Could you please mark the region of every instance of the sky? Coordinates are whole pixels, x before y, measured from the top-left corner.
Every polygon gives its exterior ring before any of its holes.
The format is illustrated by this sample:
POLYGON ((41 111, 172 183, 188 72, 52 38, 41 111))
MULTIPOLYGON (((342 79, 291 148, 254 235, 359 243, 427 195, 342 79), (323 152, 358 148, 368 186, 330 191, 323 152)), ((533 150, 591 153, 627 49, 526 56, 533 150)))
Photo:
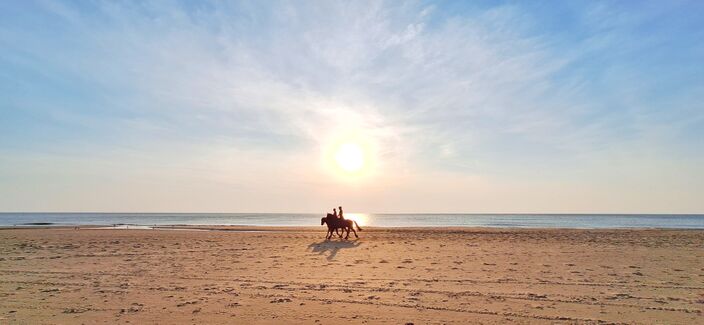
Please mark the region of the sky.
POLYGON ((704 213, 704 19, 704 1, 693 1, 367 1, 0 1, 0 211, 211 212, 323 212, 341 204, 350 212, 389 213, 704 213), (363 168, 353 172, 342 170, 335 160, 339 147, 353 144, 363 153, 363 168))

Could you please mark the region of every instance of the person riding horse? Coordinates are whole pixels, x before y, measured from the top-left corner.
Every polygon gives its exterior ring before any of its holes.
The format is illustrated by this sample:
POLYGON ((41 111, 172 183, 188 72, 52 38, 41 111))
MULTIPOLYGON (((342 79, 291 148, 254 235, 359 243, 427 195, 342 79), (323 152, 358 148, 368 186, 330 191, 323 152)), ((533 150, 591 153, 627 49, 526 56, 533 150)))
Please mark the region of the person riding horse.
MULTIPOLYGON (((358 225, 356 221, 347 219, 340 219, 337 215, 328 213, 326 217, 321 218, 321 225, 327 224, 328 228, 328 231, 326 235, 326 239, 330 239, 333 233, 337 232, 338 229, 342 229, 343 233, 346 229, 347 233, 344 239, 348 239, 351 230, 353 232, 356 238, 359 238, 354 228, 355 225, 358 231, 362 231, 362 228, 358 225)), ((341 237, 341 234, 337 235, 341 237)))

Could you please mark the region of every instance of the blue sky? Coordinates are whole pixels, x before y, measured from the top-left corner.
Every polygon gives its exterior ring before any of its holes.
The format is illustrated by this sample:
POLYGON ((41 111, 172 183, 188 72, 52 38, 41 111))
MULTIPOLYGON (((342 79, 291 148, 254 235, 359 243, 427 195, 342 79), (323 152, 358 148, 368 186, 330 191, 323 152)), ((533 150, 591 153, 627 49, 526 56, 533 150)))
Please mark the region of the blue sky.
POLYGON ((701 1, 581 2, 480 1, 469 4, 447 1, 380 2, 286 1, 219 2, 193 1, 116 2, 6 1, 0 3, 0 211, 112 211, 315 212, 343 202, 353 212, 615 212, 704 213, 704 29, 704 5, 701 1), (369 160, 364 175, 343 178, 329 166, 329 146, 350 135, 367 144, 369 160))

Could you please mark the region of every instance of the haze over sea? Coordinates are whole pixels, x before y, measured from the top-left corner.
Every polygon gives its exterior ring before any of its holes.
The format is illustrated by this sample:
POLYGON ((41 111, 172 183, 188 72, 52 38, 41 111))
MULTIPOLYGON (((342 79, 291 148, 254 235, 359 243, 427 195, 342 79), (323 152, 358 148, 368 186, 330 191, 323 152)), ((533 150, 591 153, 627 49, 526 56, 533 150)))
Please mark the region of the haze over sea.
MULTIPOLYGON (((655 228, 684 229, 704 229, 704 215, 700 214, 528 214, 423 214, 419 213, 399 214, 373 214, 347 213, 348 217, 357 220, 362 226, 385 227, 504 227, 527 228, 655 228)), ((63 226, 74 225, 138 225, 142 226, 165 225, 232 225, 255 226, 319 226, 322 214, 280 213, 0 213, 0 226, 20 226, 43 225, 63 226)))

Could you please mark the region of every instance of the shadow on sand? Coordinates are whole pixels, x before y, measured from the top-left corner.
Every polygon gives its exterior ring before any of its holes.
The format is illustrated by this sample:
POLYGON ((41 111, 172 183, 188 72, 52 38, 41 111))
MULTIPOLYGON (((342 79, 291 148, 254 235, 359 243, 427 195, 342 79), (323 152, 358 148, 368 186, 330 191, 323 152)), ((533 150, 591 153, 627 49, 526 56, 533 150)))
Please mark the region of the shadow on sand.
POLYGON ((358 239, 348 241, 335 241, 325 240, 318 243, 311 243, 308 247, 313 251, 311 252, 316 252, 322 255, 328 252, 327 259, 332 261, 336 255, 341 249, 354 248, 358 247, 361 243, 358 239))

